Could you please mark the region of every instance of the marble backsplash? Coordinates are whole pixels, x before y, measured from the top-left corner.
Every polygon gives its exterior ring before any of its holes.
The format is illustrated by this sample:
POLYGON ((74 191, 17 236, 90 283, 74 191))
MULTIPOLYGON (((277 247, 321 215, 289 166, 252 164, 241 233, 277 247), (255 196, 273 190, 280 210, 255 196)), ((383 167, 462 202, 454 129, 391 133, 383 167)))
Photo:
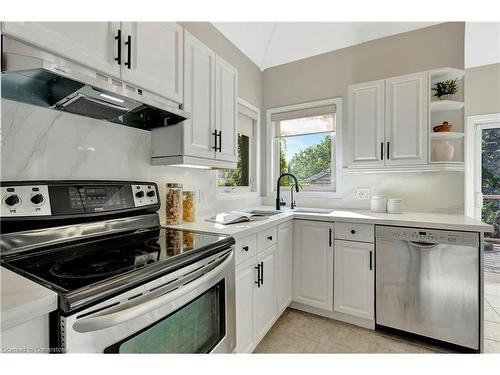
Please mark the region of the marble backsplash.
MULTIPOLYGON (((204 200, 197 203, 197 213, 201 215, 239 208, 250 208, 262 203, 274 205, 274 197, 239 199, 219 199, 216 193, 217 171, 189 169, 161 166, 150 166, 150 132, 70 114, 46 109, 2 99, 1 104, 1 150, 0 159, 2 180, 70 179, 144 180, 157 182, 163 200, 166 182, 182 182, 185 189, 204 193, 204 200)), ((383 194, 389 197, 403 198, 403 210, 463 214, 463 173, 451 172, 442 173, 429 172, 425 173, 344 174, 344 183, 342 197, 333 199, 306 198, 300 193, 296 195, 297 205, 304 207, 323 207, 368 209, 369 201, 355 199, 355 190, 359 187, 369 187, 372 194, 383 194)), ((159 214, 164 219, 163 207, 159 214)))
MULTIPOLYGON (((197 211, 200 216, 217 211, 260 205, 260 198, 242 199, 217 199, 216 190, 217 171, 190 169, 151 165, 151 132, 80 116, 1 99, 1 150, 0 159, 2 180, 32 180, 71 179, 122 180, 155 181, 159 186, 163 204, 166 182, 183 182, 185 189, 203 191, 205 200, 197 203, 197 211)), ((160 211, 160 218, 164 218, 163 207, 160 211)))

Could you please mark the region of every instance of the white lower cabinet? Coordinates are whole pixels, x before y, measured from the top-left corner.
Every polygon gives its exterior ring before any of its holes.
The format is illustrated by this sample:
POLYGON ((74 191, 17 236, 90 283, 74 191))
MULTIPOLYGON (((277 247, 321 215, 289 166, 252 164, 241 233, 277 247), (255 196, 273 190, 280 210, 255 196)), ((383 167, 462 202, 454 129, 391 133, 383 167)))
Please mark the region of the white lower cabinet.
POLYGON ((368 243, 351 241, 335 240, 334 255, 334 311, 361 318, 374 320, 374 243, 368 243))
POLYGON ((254 306, 254 286, 257 279, 256 262, 256 258, 255 257, 236 267, 235 285, 236 303, 236 322, 237 338, 236 353, 246 353, 252 350, 254 346, 254 328, 253 324, 254 306))
POLYGON ((275 245, 257 256, 257 264, 261 265, 260 278, 260 283, 254 287, 254 329, 256 342, 260 341, 271 327, 274 322, 277 313, 275 293, 276 285, 275 279, 276 273, 276 258, 277 246, 275 245))
POLYGON ((293 267, 293 221, 289 221, 278 226, 278 237, 277 260, 277 301, 278 313, 283 312, 292 300, 293 267))
POLYGON ((329 311, 333 311, 333 233, 334 223, 302 220, 294 220, 294 248, 293 281, 293 301, 314 307, 329 311))
POLYGON ((277 318, 276 290, 277 258, 277 245, 273 245, 240 264, 236 266, 235 286, 236 290, 236 331, 237 338, 236 353, 247 353, 252 351, 257 344, 264 336, 274 323, 277 318))

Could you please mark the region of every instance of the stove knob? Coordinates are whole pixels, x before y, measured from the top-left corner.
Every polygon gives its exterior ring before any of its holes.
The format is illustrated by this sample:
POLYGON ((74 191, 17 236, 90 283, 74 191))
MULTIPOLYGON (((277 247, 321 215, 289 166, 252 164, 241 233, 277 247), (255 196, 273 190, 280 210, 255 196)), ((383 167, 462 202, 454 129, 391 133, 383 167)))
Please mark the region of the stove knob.
POLYGON ((138 198, 142 198, 144 197, 144 193, 143 191, 139 191, 135 193, 135 196, 138 198))
POLYGON ((42 205, 40 204, 44 203, 44 198, 42 194, 38 193, 39 194, 34 194, 31 198, 31 202, 35 205, 42 205))
POLYGON ((4 201, 6 205, 10 206, 14 206, 20 203, 20 199, 18 195, 14 194, 11 195, 4 199, 4 201))
POLYGON ((149 197, 154 197, 155 195, 155 191, 153 190, 149 191, 147 193, 148 198, 149 197))

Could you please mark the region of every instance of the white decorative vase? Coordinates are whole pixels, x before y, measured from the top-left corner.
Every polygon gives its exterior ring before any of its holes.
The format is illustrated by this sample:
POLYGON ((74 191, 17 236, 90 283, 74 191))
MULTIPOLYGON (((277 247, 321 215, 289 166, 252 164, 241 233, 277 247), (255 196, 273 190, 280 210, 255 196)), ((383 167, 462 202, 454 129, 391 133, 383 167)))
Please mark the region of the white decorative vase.
POLYGON ((453 159, 454 151, 454 146, 452 145, 447 141, 441 141, 443 142, 439 142, 435 143, 434 148, 434 161, 450 161, 453 159))

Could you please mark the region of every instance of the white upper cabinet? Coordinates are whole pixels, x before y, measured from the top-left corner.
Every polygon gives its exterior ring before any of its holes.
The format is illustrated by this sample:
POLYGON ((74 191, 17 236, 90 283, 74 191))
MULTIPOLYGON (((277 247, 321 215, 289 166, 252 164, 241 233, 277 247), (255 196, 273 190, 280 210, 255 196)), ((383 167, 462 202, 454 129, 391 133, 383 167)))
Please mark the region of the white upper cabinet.
POLYGON ((343 241, 335 240, 334 263, 334 311, 366 319, 374 320, 374 246, 372 243, 367 243, 351 241, 343 241))
POLYGON ((428 72, 424 72, 348 86, 348 109, 350 168, 362 167, 369 168, 397 166, 408 166, 426 164, 428 141, 427 137, 428 109, 428 72))
POLYGON ((293 301, 330 311, 334 310, 333 309, 333 223, 320 222, 314 221, 294 220, 294 253, 293 276, 293 301))
POLYGON ((218 132, 218 141, 219 151, 215 154, 217 159, 231 162, 235 162, 237 158, 237 111, 238 74, 237 70, 217 55, 216 57, 215 78, 216 103, 215 118, 216 128, 218 132))
POLYGON ((278 226, 278 238, 277 261, 277 293, 278 313, 283 312, 290 303, 292 299, 293 266, 293 221, 289 221, 278 226))
POLYGON ((387 147, 386 156, 387 156, 386 165, 392 165, 425 164, 427 161, 427 116, 428 86, 427 82, 428 78, 428 74, 424 72, 386 79, 386 131, 387 147))
POLYGON ((385 126, 384 122, 385 102, 385 80, 380 80, 371 82, 349 86, 348 95, 348 109, 349 117, 348 121, 350 134, 351 160, 352 165, 375 166, 382 166, 384 162, 383 150, 385 138, 384 131, 385 126))
POLYGON ((184 40, 184 110, 192 114, 192 118, 183 122, 184 132, 184 152, 186 155, 205 158, 214 158, 214 153, 215 135, 214 131, 215 127, 215 53, 197 39, 192 36, 189 32, 185 31, 184 40))
POLYGON ((118 31, 120 27, 120 22, 2 22, 2 32, 10 36, 71 60, 111 76, 120 77, 120 65, 118 65, 118 31))
POLYGON ((122 22, 122 79, 140 88, 145 89, 179 103, 182 103, 183 35, 183 30, 179 25, 173 22, 122 22))

